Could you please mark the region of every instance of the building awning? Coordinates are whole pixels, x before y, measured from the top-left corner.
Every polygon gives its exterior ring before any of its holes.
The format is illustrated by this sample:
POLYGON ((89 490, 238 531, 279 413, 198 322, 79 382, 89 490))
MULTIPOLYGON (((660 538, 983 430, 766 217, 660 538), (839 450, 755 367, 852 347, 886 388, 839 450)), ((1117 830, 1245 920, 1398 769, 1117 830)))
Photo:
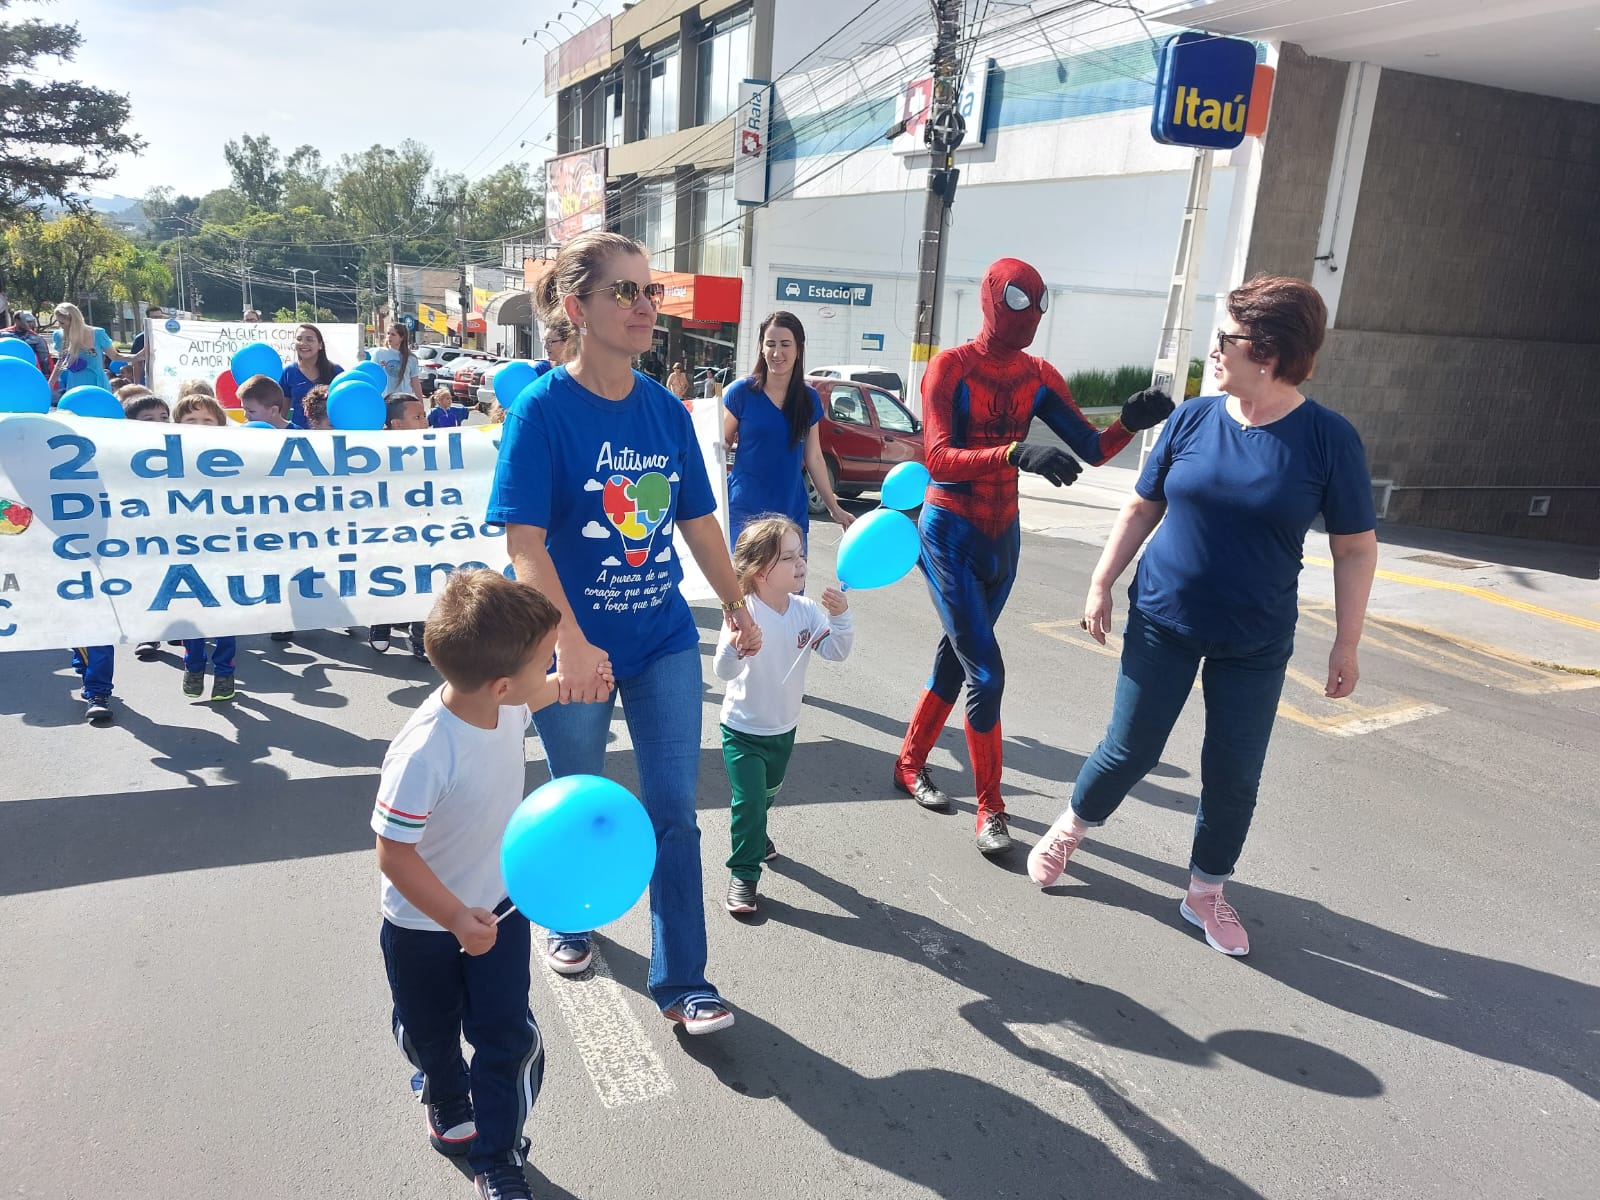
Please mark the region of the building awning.
POLYGON ((653 280, 666 286, 666 294, 660 309, 661 314, 707 322, 735 322, 739 321, 742 292, 741 278, 669 272, 651 271, 653 280))
POLYGON ((532 293, 521 288, 498 292, 484 305, 483 318, 487 326, 531 326, 533 320, 532 293))
MULTIPOLYGON (((487 324, 482 316, 476 314, 468 315, 465 331, 469 334, 482 334, 487 332, 487 324)), ((449 320, 449 329, 454 332, 460 333, 460 321, 458 317, 451 316, 449 320)))

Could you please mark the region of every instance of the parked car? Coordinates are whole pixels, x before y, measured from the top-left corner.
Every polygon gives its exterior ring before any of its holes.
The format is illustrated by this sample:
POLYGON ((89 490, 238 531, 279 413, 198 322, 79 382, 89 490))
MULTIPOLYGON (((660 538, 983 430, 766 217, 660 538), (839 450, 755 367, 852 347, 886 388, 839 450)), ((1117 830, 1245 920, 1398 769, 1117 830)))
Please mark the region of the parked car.
POLYGON ((476 406, 481 413, 488 415, 492 410, 497 398, 493 388, 494 376, 503 367, 514 361, 531 361, 507 359, 487 365, 480 375, 474 394, 476 406))
MULTIPOLYGON (((469 357, 483 353, 469 348, 444 345, 427 345, 416 349, 421 371, 420 377, 424 391, 430 394, 437 386, 441 386, 440 380, 449 374, 446 368, 464 356, 469 357)), ((446 378, 442 386, 449 387, 449 382, 446 378)))
POLYGON ((884 367, 871 365, 838 365, 811 369, 808 375, 843 379, 866 384, 891 392, 897 400, 904 400, 904 383, 898 372, 884 367))
POLYGON ((457 360, 453 366, 450 388, 454 403, 469 406, 475 404, 477 392, 487 370, 503 361, 493 356, 476 354, 457 360))
MULTIPOLYGON (((924 462, 923 425, 887 389, 854 381, 810 375, 807 380, 822 395, 823 415, 818 427, 821 449, 834 492, 842 498, 853 498, 867 491, 876 491, 891 468, 905 461, 924 462)), ((824 512, 821 500, 807 476, 808 499, 812 514, 824 512)))

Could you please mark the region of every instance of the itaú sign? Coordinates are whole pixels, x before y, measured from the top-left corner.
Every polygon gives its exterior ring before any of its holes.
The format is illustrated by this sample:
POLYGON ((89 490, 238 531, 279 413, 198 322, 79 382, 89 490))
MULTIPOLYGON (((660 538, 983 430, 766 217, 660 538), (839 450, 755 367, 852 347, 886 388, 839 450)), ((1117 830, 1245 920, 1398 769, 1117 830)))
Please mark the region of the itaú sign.
POLYGON ((1160 143, 1211 149, 1232 149, 1243 141, 1256 68, 1256 48, 1252 42, 1191 32, 1172 36, 1163 46, 1158 64, 1157 85, 1151 125, 1153 137, 1160 143))

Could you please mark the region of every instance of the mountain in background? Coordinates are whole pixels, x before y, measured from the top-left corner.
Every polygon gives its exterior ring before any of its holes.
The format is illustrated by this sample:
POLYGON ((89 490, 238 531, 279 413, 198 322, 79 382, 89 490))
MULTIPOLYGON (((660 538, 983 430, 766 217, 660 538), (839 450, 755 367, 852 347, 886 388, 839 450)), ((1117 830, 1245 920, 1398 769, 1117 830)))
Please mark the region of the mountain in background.
MULTIPOLYGON (((120 195, 98 196, 87 194, 74 194, 74 199, 81 200, 107 220, 109 224, 141 231, 148 229, 149 223, 138 199, 120 195)), ((63 210, 63 206, 46 201, 41 212, 48 217, 63 210)))

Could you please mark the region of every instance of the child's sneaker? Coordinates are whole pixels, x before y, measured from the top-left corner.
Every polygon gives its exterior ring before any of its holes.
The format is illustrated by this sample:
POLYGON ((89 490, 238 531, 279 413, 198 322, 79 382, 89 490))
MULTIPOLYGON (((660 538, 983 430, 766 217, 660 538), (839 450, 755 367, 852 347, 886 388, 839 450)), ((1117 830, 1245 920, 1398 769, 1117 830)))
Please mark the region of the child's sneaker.
POLYGON ((1059 879, 1072 855, 1081 843, 1083 834, 1074 830, 1072 810, 1069 806, 1056 820, 1028 854, 1027 863, 1029 877, 1040 887, 1048 887, 1059 879))
POLYGON ((430 1142, 435 1150, 448 1157, 462 1157, 468 1154, 477 1135, 471 1098, 464 1096, 438 1103, 429 1103, 425 1105, 430 1142))
POLYGON ((733 876, 729 882, 725 902, 726 909, 731 914, 754 913, 757 909, 757 882, 733 876))
POLYGON ((182 677, 182 690, 184 695, 192 699, 200 698, 204 694, 205 676, 204 672, 197 672, 185 670, 182 677))
POLYGON ((161 643, 157 641, 144 641, 136 644, 134 653, 138 660, 144 662, 154 661, 159 657, 161 650, 161 643))
POLYGON ((212 687, 210 699, 214 702, 232 701, 236 697, 235 676, 231 674, 219 674, 214 677, 212 687))
POLYGON ((568 976, 580 974, 589 967, 593 955, 591 939, 587 936, 571 936, 549 935, 546 940, 545 960, 550 969, 559 974, 568 976))
POLYGON ((492 1164, 486 1172, 475 1177, 475 1193, 479 1200, 533 1200, 527 1183, 524 1169, 519 1165, 509 1162, 492 1164))
POLYGON ((735 1016, 719 998, 702 996, 687 999, 665 1010, 663 1014, 668 1020, 682 1024, 687 1034, 700 1035, 712 1033, 726 1028, 734 1024, 735 1016))
POLYGON ((1190 890, 1180 905, 1180 912, 1186 921, 1203 929, 1208 944, 1214 949, 1229 956, 1243 956, 1249 953, 1249 940, 1236 911, 1223 900, 1221 891, 1198 893, 1190 890))
POLYGON ((88 721, 97 724, 107 723, 111 720, 112 714, 108 696, 87 697, 85 716, 88 721))
POLYGON ((770 837, 765 840, 765 847, 763 857, 763 862, 770 862, 775 860, 778 856, 778 850, 770 837))

